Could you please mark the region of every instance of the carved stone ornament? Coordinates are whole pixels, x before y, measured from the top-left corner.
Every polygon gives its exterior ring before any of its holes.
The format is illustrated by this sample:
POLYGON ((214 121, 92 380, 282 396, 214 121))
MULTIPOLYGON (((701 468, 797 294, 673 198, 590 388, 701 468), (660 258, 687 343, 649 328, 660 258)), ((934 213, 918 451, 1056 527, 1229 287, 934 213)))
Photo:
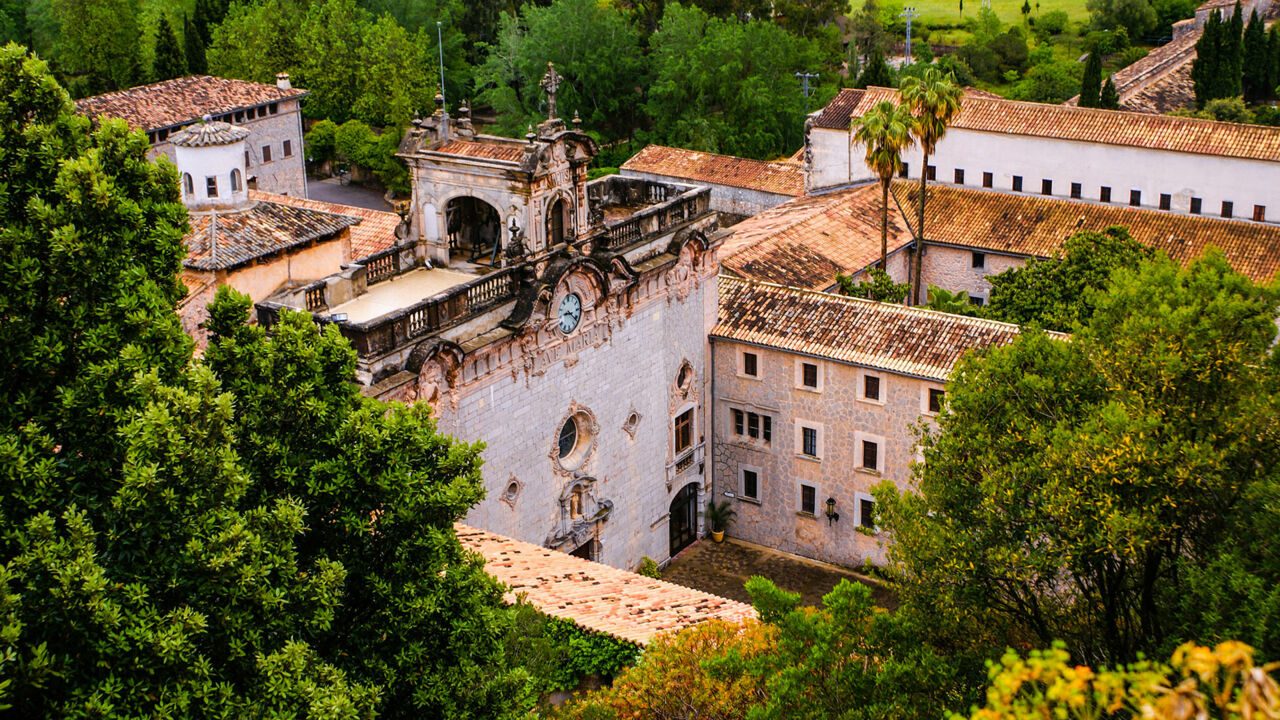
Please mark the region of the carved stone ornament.
POLYGON ((598 524, 604 522, 611 513, 614 505, 612 501, 596 498, 597 482, 594 477, 582 477, 574 480, 566 485, 560 497, 560 510, 559 517, 543 544, 550 549, 576 548, 593 538, 596 534, 598 524))

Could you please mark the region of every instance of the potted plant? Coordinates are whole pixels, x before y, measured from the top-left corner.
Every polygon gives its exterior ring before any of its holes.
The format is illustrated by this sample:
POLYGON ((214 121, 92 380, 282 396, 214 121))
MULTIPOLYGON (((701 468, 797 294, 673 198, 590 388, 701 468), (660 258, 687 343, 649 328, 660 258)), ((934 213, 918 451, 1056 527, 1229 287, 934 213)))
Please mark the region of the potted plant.
POLYGON ((725 532, 736 515, 736 511, 730 507, 729 501, 723 501, 718 504, 713 500, 708 503, 705 515, 710 528, 712 538, 714 542, 719 543, 723 541, 725 532))

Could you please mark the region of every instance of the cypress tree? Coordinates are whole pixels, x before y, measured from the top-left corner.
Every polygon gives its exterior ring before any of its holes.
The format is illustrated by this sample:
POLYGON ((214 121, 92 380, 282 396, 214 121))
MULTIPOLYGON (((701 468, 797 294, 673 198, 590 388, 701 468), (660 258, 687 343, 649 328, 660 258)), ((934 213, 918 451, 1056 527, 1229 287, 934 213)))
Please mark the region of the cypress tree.
POLYGON ((1267 99, 1274 99, 1280 95, 1280 23, 1275 23, 1271 28, 1269 36, 1269 59, 1268 66, 1270 70, 1267 88, 1267 99))
POLYGON ((205 50, 205 42, 198 28, 189 16, 184 16, 184 42, 186 63, 188 72, 195 75, 202 75, 207 73, 207 64, 205 50))
POLYGON ((1216 96, 1227 98, 1242 96, 1243 52, 1243 20, 1241 3, 1237 0, 1231 20, 1226 24, 1227 30, 1223 43, 1223 64, 1220 68, 1221 76, 1221 94, 1216 96))
POLYGON ((1221 21, 1219 12, 1215 10, 1210 14, 1196 45, 1196 56, 1192 64, 1191 75, 1193 82, 1197 109, 1201 109, 1211 99, 1215 98, 1215 87, 1218 71, 1220 42, 1218 38, 1220 34, 1221 21))
POLYGON ((1100 93, 1100 108, 1116 110, 1120 108, 1120 102, 1118 93, 1112 80, 1111 76, 1108 76, 1100 93))
POLYGON ((187 70, 185 57, 172 28, 166 17, 162 13, 157 27, 155 49, 153 63, 153 78, 158 81, 184 76, 187 70))
POLYGON ((1267 34, 1256 11, 1253 11, 1242 41, 1243 53, 1242 86, 1244 98, 1247 103, 1260 103, 1268 98, 1273 87, 1271 82, 1273 71, 1267 34))
POLYGON ((1086 60, 1078 103, 1080 107, 1099 107, 1102 84, 1102 66, 1101 59, 1097 52, 1090 52, 1086 60))

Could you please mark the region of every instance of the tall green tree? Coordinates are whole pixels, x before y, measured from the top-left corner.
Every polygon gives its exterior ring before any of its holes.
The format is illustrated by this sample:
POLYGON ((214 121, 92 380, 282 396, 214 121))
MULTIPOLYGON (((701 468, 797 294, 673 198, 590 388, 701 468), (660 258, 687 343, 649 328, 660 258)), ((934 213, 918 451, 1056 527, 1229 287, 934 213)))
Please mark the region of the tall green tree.
MULTIPOLYGON (((768 159, 791 151, 802 143, 805 100, 794 74, 798 70, 818 73, 825 69, 824 54, 816 42, 792 35, 775 23, 709 17, 701 8, 672 3, 666 6, 661 25, 649 41, 653 77, 644 108, 653 122, 654 132, 662 142, 700 150, 768 159)), ((815 107, 833 95, 834 89, 825 77, 813 83, 815 107)))
POLYGON ((1099 105, 1102 109, 1116 110, 1120 109, 1120 97, 1113 81, 1112 76, 1109 75, 1104 83, 1100 94, 1099 105))
POLYGON ((937 68, 928 67, 921 76, 910 77, 903 81, 901 88, 902 102, 910 108, 915 118, 915 134, 922 151, 920 186, 915 233, 914 269, 912 274, 914 285, 910 303, 915 304, 920 299, 923 244, 926 230, 924 225, 927 191, 929 156, 933 153, 951 123, 960 112, 963 98, 963 90, 954 81, 953 77, 943 75, 937 68))
POLYGON ((1254 10, 1242 39, 1242 88, 1244 100, 1249 103, 1260 103, 1270 98, 1274 92, 1274 85, 1271 80, 1274 75, 1274 68, 1271 57, 1271 51, 1263 21, 1254 10))
POLYGON ((308 88, 312 94, 304 108, 310 116, 334 120, 340 123, 350 119, 361 91, 359 70, 362 60, 363 44, 373 17, 353 0, 322 0, 309 5, 298 32, 297 82, 300 86, 308 88))
POLYGON ((1227 96, 1222 94, 1221 77, 1223 70, 1223 50, 1221 38, 1225 34, 1219 10, 1213 10, 1207 19, 1200 38, 1196 41, 1196 56, 1192 64, 1191 74, 1196 100, 1197 108, 1202 108, 1210 100, 1227 96))
POLYGON ((881 256, 879 270, 887 271, 888 196, 891 182, 902 166, 901 154, 915 142, 916 120, 907 105, 883 100, 861 116, 852 119, 850 130, 850 143, 863 145, 865 163, 879 179, 882 192, 881 215, 881 256))
POLYGON ((323 332, 304 314, 286 314, 272 337, 246 323, 250 300, 223 290, 209 310, 213 339, 203 362, 196 362, 174 307, 185 293, 177 280, 187 225, 172 164, 150 162, 147 138, 113 119, 92 131, 42 63, 12 44, 0 51, 0 91, 11 101, 0 107, 0 175, 11 180, 0 200, 0 304, 6 321, 0 325, 0 629, 0 702, 20 717, 150 717, 517 718, 531 706, 527 673, 506 668, 501 645, 505 623, 500 588, 458 543, 452 525, 480 495, 478 447, 457 444, 436 433, 426 410, 365 400, 354 385, 354 351, 332 327, 323 332))
POLYGON ((1077 662, 1115 665, 1179 642, 1175 600, 1187 590, 1184 564, 1205 564, 1225 549, 1248 544, 1255 535, 1235 536, 1233 520, 1245 511, 1254 489, 1275 484, 1280 417, 1272 353, 1278 292, 1274 286, 1259 286, 1239 276, 1216 249, 1184 270, 1166 258, 1115 271, 1109 291, 1096 297, 1093 315, 1069 342, 1026 332, 1009 345, 960 362, 936 427, 920 431, 924 462, 916 467, 916 492, 900 493, 887 482, 876 489, 880 524, 893 534, 889 567, 905 605, 926 608, 968 628, 967 635, 1003 645, 1064 641, 1077 662))
POLYGON ((187 65, 183 49, 166 17, 161 15, 156 31, 156 37, 155 50, 152 71, 152 78, 157 81, 184 76, 187 72, 187 65))
POLYGON ((1065 241, 1058 256, 1043 260, 1033 259, 1021 267, 1012 268, 989 278, 991 290, 985 314, 994 319, 1024 325, 1034 325, 1044 329, 1071 332, 1092 317, 1099 293, 1108 287, 1112 273, 1120 268, 1133 267, 1154 257, 1153 249, 1133 239, 1125 227, 1112 227, 1100 232, 1085 231, 1074 234, 1065 241))
POLYGON ((59 70, 75 96, 93 95, 130 87, 142 78, 141 31, 138 0, 52 0, 52 10, 59 28, 54 54, 59 70))
POLYGON ((206 56, 206 45, 204 39, 189 16, 184 14, 183 31, 183 40, 184 58, 186 62, 187 71, 194 75, 202 75, 208 73, 208 66, 206 56))
POLYGON ((360 93, 352 110, 353 116, 375 126, 393 128, 406 126, 416 112, 429 113, 433 106, 432 99, 440 86, 435 74, 437 62, 431 51, 434 44, 427 31, 420 31, 413 37, 387 14, 366 26, 358 69, 360 93))
POLYGON ((884 55, 879 49, 873 49, 855 83, 855 87, 859 88, 876 87, 892 87, 894 83, 892 73, 888 66, 884 55))
POLYGON ((1090 52, 1087 58, 1081 83, 1078 103, 1080 107, 1100 107, 1100 95, 1102 87, 1102 67, 1101 58, 1097 52, 1090 52))
POLYGON ((208 71, 215 75, 268 83, 273 82, 276 74, 283 71, 296 75, 302 61, 303 51, 299 35, 303 19, 303 9, 291 0, 265 0, 259 3, 236 3, 221 24, 213 30, 207 50, 208 71))
POLYGON ((1222 56, 1225 60, 1225 65, 1222 70, 1222 97, 1236 97, 1242 95, 1243 61, 1243 39, 1244 21, 1241 3, 1237 0, 1232 16, 1229 21, 1225 23, 1226 31, 1222 39, 1222 56))

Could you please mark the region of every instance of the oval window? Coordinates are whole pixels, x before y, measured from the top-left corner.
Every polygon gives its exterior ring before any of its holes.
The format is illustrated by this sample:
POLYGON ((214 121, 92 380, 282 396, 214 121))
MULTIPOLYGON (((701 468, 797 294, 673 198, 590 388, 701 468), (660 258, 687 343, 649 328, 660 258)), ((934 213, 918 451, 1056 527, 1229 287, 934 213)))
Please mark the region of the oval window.
POLYGON ((571 416, 563 425, 559 435, 558 444, 558 450, 560 459, 564 459, 571 455, 576 447, 578 438, 578 427, 575 419, 571 416))

